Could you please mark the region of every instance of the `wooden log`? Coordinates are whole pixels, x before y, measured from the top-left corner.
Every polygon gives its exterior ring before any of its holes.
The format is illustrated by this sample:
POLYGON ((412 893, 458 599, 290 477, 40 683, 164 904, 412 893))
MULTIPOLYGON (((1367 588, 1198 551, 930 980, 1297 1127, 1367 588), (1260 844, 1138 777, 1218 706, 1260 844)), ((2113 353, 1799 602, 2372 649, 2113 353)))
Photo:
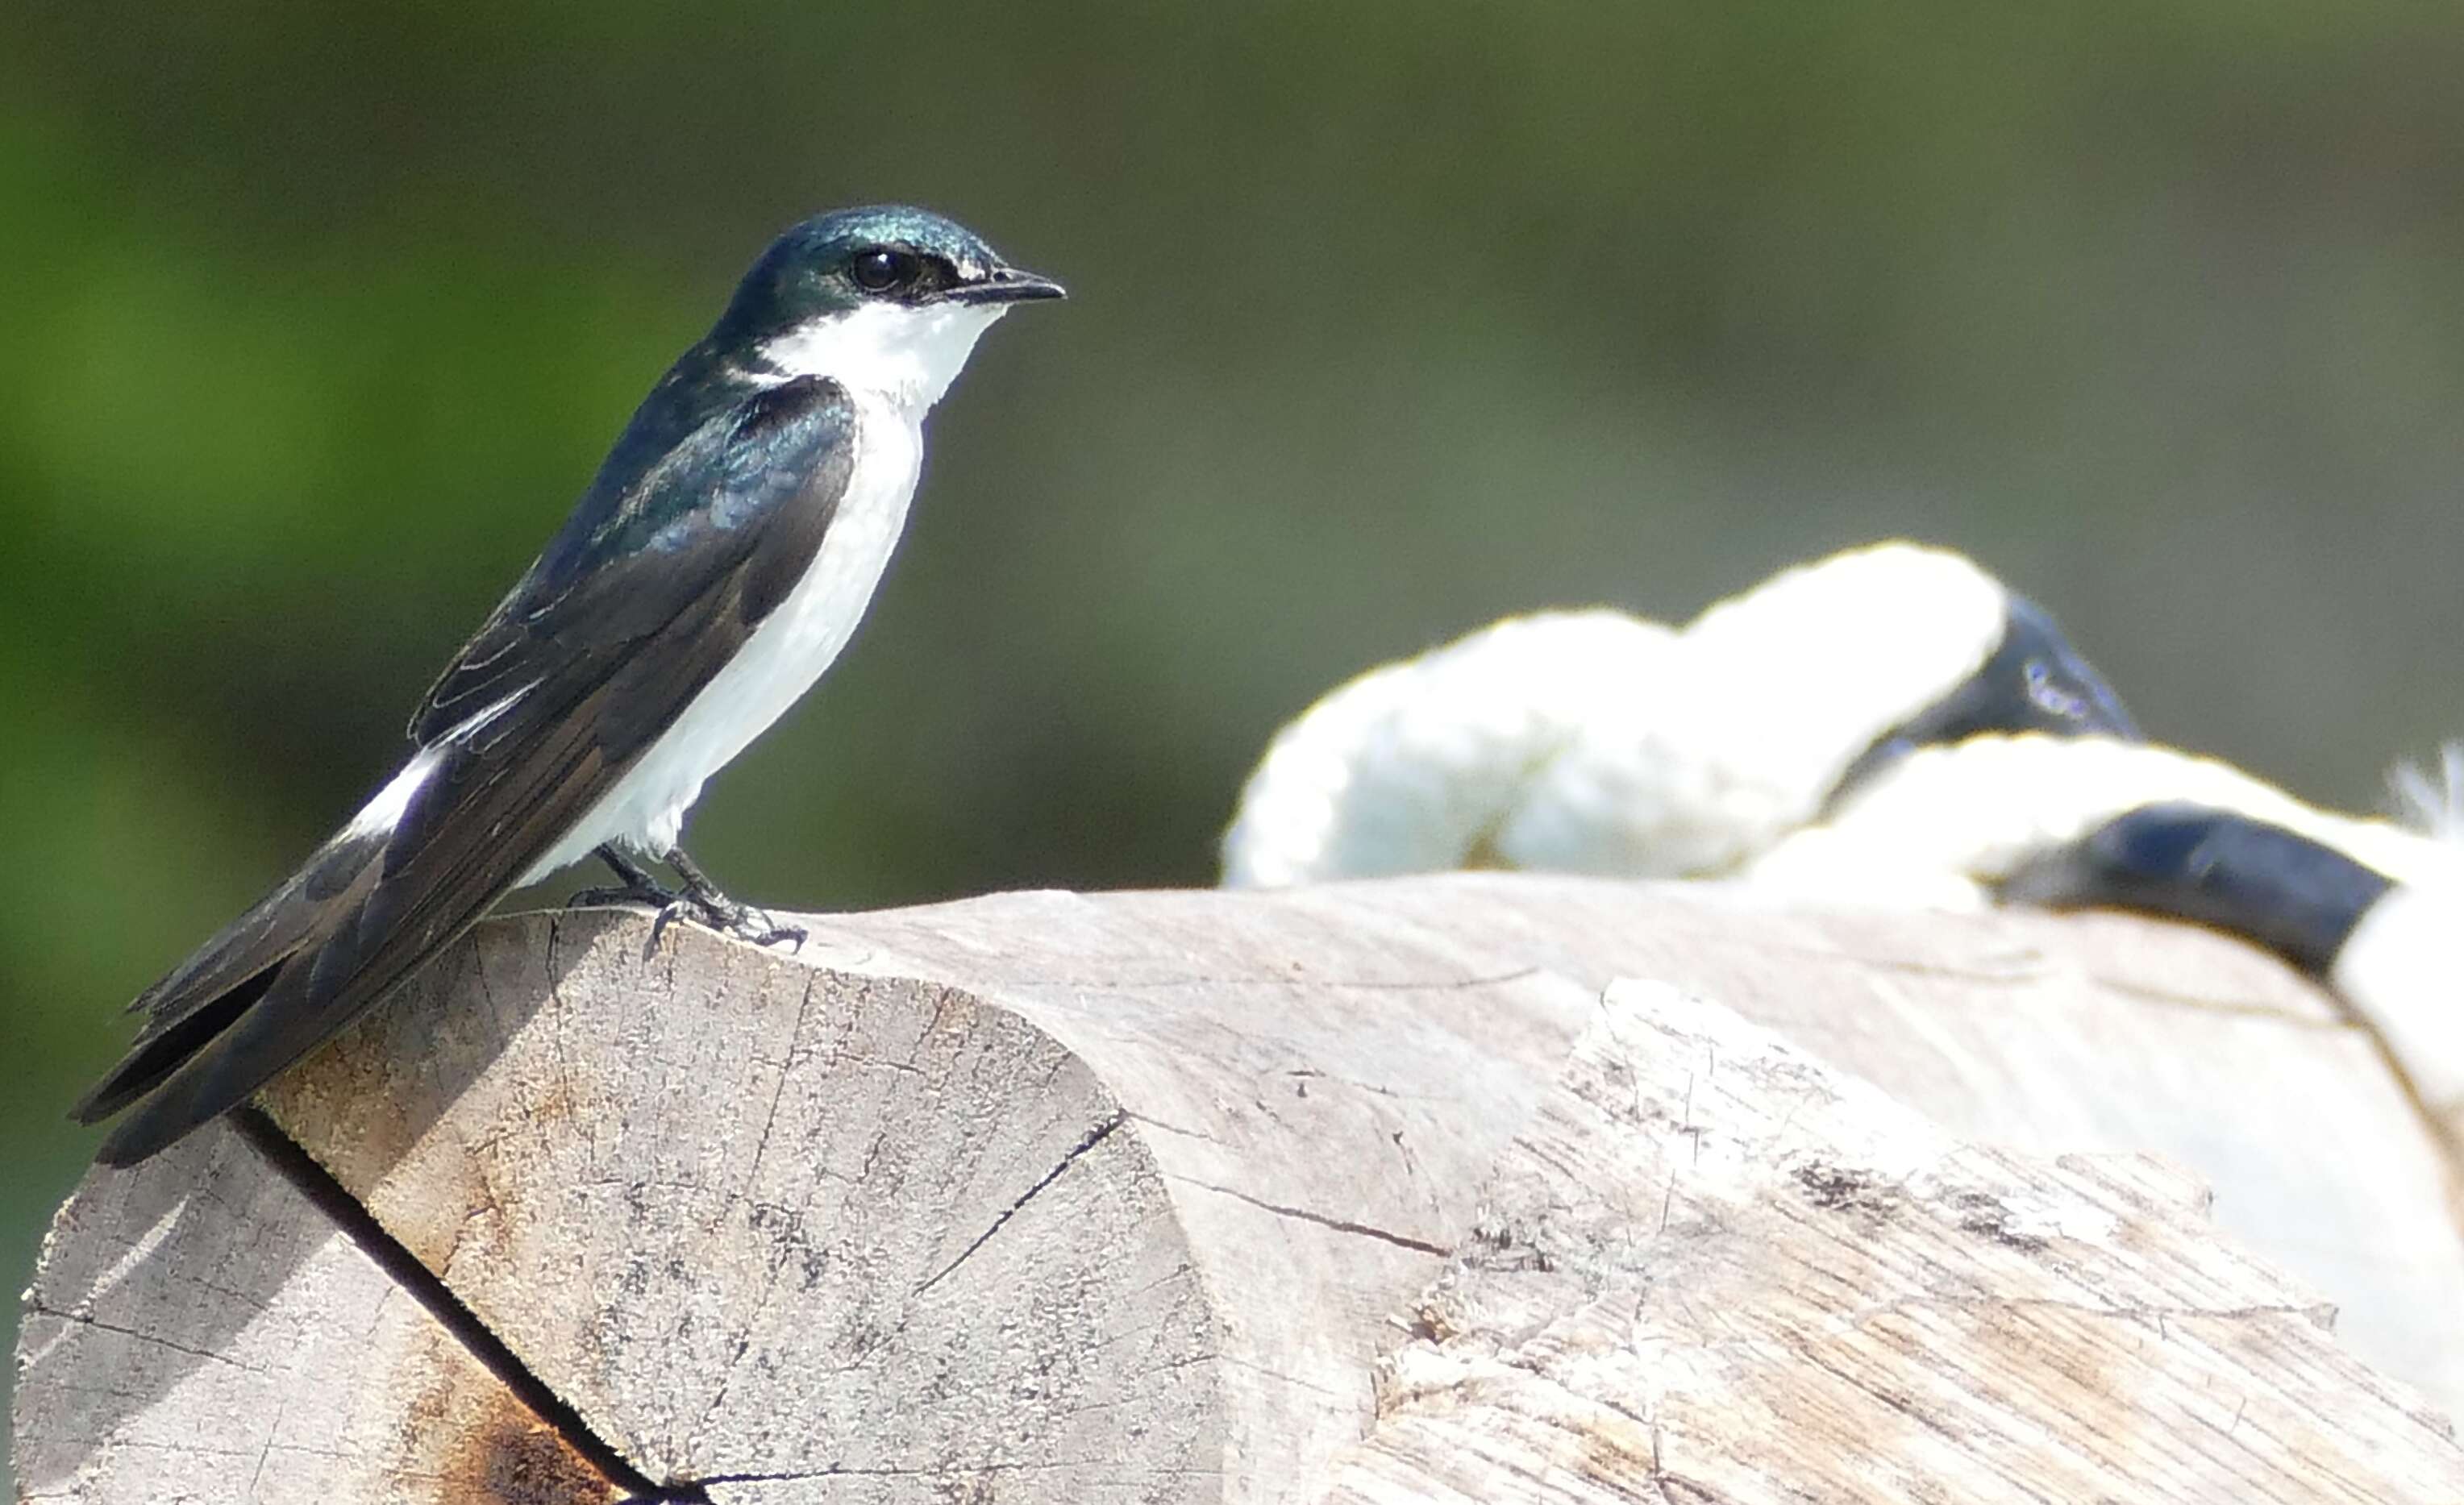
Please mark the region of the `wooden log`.
POLYGON ((2226 1189, 2218 1218, 2329 1291, 2360 1353, 2453 1405, 2464 1393, 2453 1314, 2464 1311, 2464 1250, 2446 1216, 2440 1153, 2366 1040, 2298 977, 2218 936, 2120 918, 1774 913, 1744 896, 1577 880, 1469 876, 1267 894, 1021 894, 886 914, 818 918, 800 956, 760 952, 680 927, 654 951, 640 917, 586 912, 500 920, 265 1096, 271 1116, 374 1221, 356 1236, 322 1230, 297 1189, 220 1125, 133 1173, 95 1173, 61 1211, 28 1302, 15 1410, 18 1484, 27 1499, 583 1500, 635 1494, 726 1501, 1302 1501, 1372 1419, 1371 1363, 1475 1220, 1484 1187, 1559 1077, 1611 976, 1654 976, 1722 999, 1966 1134, 2045 1149, 2151 1148, 2178 1155, 2226 1189), (509 1348, 495 1365, 454 1360, 475 1325, 509 1348))
POLYGON ((1340 1460, 1325 1505, 1598 1505, 1616 1501, 1830 1502, 2101 1500, 2255 1505, 2300 1501, 2439 1502, 2464 1497, 2464 1453, 2443 1418, 2335 1346, 2324 1304, 2206 1228, 2204 1188, 2171 1162, 2145 1156, 2036 1156, 1969 1145, 1726 1009, 1657 983, 1616 984, 1560 1083, 1503 1159, 1479 1226, 1414 1313, 1412 1339, 1380 1362, 1376 1429, 1340 1460))
POLYGON ((607 1480, 392 1281, 384 1270, 232 1135, 219 1129, 167 1154, 160 1173, 91 1177, 56 1218, 21 1315, 13 1461, 19 1500, 252 1501, 281 1505, 403 1499, 604 1500, 614 1496, 607 1480))

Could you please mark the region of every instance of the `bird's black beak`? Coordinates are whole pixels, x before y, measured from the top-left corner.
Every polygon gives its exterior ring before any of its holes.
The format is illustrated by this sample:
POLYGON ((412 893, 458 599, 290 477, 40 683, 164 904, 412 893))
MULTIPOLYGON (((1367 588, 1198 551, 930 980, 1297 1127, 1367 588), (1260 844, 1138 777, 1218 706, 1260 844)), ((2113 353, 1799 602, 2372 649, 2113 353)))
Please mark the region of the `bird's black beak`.
POLYGON ((963 283, 949 289, 944 295, 951 301, 973 304, 995 304, 1066 297, 1066 290, 1054 280, 1020 269, 1001 267, 991 270, 982 280, 963 283))

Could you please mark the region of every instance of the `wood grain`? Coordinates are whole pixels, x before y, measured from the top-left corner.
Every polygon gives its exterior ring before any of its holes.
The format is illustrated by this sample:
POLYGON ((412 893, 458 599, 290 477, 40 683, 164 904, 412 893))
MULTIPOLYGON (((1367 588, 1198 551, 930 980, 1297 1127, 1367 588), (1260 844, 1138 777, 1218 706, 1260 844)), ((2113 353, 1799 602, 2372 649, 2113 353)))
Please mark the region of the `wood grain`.
POLYGON ((2173 1163, 2139 1156, 2036 1156, 1969 1145, 1726 1009, 1658 983, 1615 986, 1559 1085, 1502 1161, 1481 1225, 1411 1315, 1412 1337, 1380 1363, 1377 1427, 1341 1461, 1325 1505, 1578 1505, 1625 1500, 1801 1501, 2425 1502, 2464 1497, 2464 1454, 2442 1417, 2334 1345, 2325 1305, 2209 1228, 2203 1189, 2173 1163))
MULTIPOLYGON (((2441 1153, 2366 1040, 2299 978, 2219 936, 2122 918, 1776 911, 1736 894, 1565 879, 1460 875, 1277 893, 1018 894, 876 914, 816 918, 802 954, 764 953, 681 927, 654 952, 640 916, 590 911, 498 920, 264 1097, 271 1114, 609 1448, 676 1496, 726 1501, 1309 1501, 1378 1416, 1373 1366, 1463 1241, 1617 975, 1657 979, 1731 1007, 1953 1135, 2032 1156, 2145 1149, 2173 1156, 2220 1188, 2215 1223, 2323 1293, 2285 1299, 2336 1324, 2351 1354, 2453 1405, 2464 1402, 2464 1247, 2446 1212, 2441 1153)), ((33 1289, 16 1404, 20 1490, 43 1500, 292 1499, 233 1461, 295 1435, 331 1500, 610 1499, 606 1478, 487 1462, 488 1373, 459 1375, 435 1421, 403 1426, 450 1358, 413 1351, 427 1319, 219 1127, 133 1173, 94 1173, 62 1211, 33 1289)), ((2188 1212, 2182 1238, 2236 1247, 2188 1212)))

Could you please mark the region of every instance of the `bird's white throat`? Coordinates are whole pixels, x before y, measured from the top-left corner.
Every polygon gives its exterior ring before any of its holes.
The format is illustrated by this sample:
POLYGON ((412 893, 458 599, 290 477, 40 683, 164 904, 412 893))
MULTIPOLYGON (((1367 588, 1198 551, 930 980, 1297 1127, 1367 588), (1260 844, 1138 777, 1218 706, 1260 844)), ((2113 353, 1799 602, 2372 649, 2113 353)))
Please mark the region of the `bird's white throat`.
POLYGON ((1007 305, 937 303, 915 308, 891 303, 866 303, 849 311, 812 319, 761 346, 762 358, 788 375, 828 377, 853 392, 879 395, 895 405, 918 413, 938 402, 960 372, 979 337, 1007 310, 1007 305))

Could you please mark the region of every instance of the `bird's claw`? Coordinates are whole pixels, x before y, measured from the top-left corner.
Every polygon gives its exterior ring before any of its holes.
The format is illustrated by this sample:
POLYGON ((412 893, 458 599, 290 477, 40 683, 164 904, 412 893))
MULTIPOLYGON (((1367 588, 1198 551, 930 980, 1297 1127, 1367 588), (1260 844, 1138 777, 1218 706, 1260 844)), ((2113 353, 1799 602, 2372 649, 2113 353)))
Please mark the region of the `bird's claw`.
POLYGON ((765 911, 721 897, 716 899, 679 894, 659 907, 653 921, 649 946, 656 950, 668 927, 678 919, 691 920, 716 933, 764 948, 784 941, 799 949, 809 935, 805 927, 777 924, 765 911))
POLYGON ((780 924, 765 911, 753 906, 737 905, 734 906, 734 913, 722 924, 713 925, 714 928, 756 946, 764 948, 783 942, 790 943, 790 949, 799 949, 809 935, 803 927, 780 924))
POLYGON ((785 942, 791 951, 800 949, 810 935, 804 927, 776 923, 765 911, 748 911, 746 927, 732 932, 755 946, 765 948, 785 942))
POLYGON ((618 885, 584 890, 568 901, 568 907, 618 904, 640 904, 655 911, 649 947, 655 952, 671 924, 688 918, 717 933, 764 947, 787 940, 800 949, 808 933, 803 927, 778 925, 766 912, 731 899, 680 849, 671 849, 665 859, 685 879, 681 888, 671 890, 660 884, 648 869, 618 846, 603 845, 598 854, 622 880, 618 885))

